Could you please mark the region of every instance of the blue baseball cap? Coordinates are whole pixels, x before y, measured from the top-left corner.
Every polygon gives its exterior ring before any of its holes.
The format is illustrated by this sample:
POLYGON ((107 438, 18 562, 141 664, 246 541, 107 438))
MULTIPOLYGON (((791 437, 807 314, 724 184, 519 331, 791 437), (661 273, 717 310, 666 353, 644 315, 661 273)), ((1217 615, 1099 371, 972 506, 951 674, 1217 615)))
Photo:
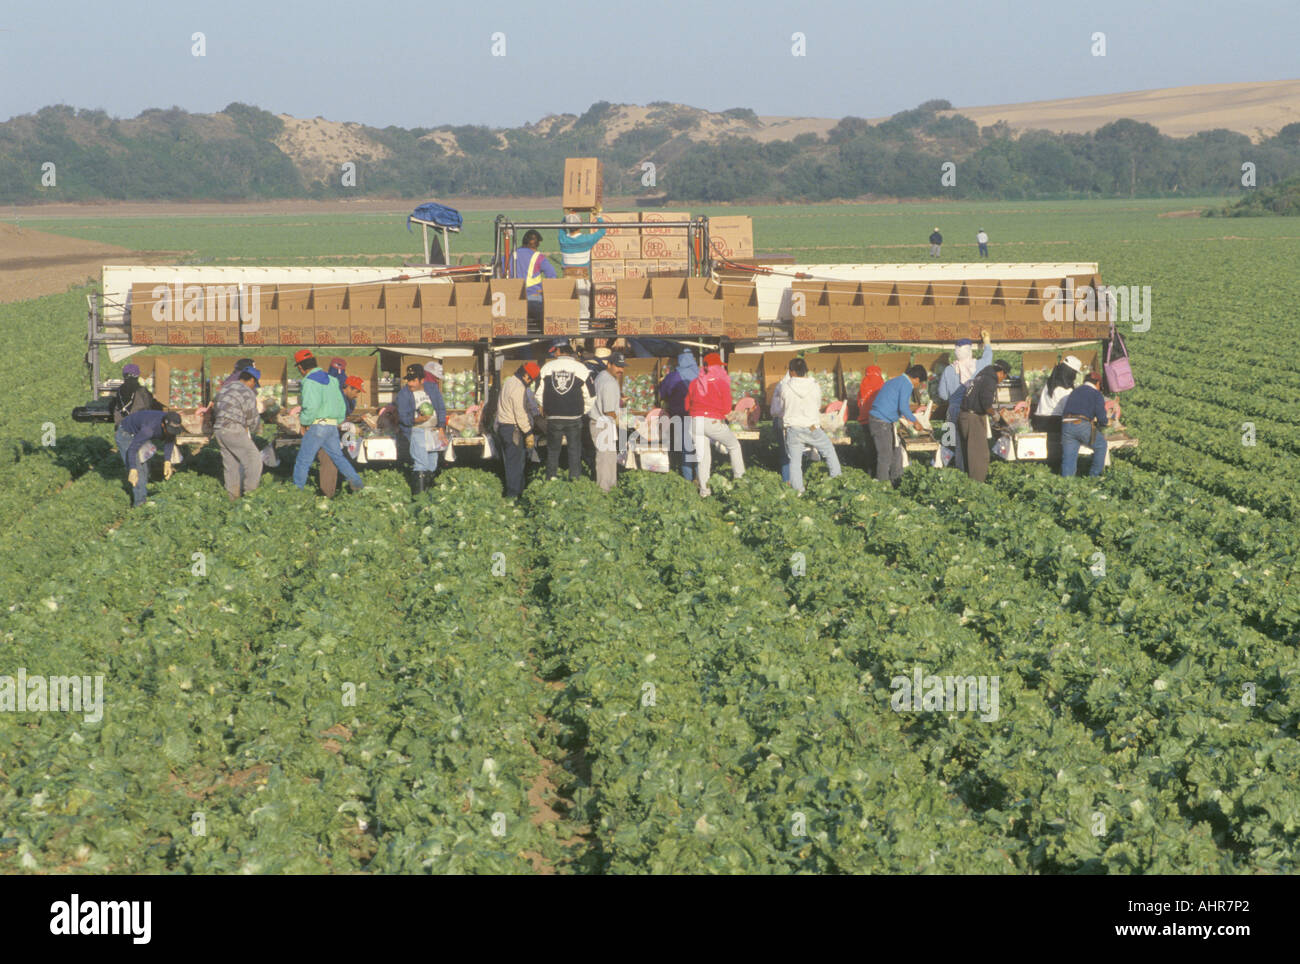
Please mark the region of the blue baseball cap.
POLYGON ((260 382, 261 373, 257 368, 249 366, 238 372, 240 377, 251 376, 256 381, 260 382))

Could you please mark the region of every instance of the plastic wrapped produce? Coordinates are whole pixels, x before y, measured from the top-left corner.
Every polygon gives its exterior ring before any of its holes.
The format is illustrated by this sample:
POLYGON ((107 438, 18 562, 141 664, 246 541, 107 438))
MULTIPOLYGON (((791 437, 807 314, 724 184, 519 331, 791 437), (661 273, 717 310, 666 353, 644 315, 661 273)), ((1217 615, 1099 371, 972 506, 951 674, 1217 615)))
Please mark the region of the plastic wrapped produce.
POLYGON ((838 392, 835 374, 833 371, 817 371, 808 373, 816 382, 819 387, 823 404, 838 398, 838 392))
POLYGON ((763 396, 762 390, 758 375, 751 371, 740 371, 731 374, 731 389, 733 401, 733 406, 743 398, 750 398, 760 402, 763 396))
POLYGON ((169 395, 167 403, 170 407, 178 409, 193 409, 203 404, 203 388, 200 371, 190 369, 177 369, 170 372, 169 379, 169 395))
POLYGON ((645 372, 634 374, 624 374, 622 381, 622 394, 627 397, 627 408, 629 412, 638 413, 647 412, 656 405, 656 381, 653 373, 645 372))
POLYGON ((446 372, 441 387, 445 405, 448 411, 464 411, 477 402, 477 382, 476 373, 471 370, 446 372))

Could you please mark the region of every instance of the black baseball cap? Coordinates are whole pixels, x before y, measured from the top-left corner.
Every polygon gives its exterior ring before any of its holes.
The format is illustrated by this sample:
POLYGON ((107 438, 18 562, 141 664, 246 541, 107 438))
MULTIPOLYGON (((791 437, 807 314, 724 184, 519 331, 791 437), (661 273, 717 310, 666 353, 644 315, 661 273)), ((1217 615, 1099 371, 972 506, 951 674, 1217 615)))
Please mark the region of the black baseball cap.
POLYGON ((419 363, 412 363, 407 366, 404 378, 408 380, 416 379, 423 380, 425 375, 425 369, 419 363))

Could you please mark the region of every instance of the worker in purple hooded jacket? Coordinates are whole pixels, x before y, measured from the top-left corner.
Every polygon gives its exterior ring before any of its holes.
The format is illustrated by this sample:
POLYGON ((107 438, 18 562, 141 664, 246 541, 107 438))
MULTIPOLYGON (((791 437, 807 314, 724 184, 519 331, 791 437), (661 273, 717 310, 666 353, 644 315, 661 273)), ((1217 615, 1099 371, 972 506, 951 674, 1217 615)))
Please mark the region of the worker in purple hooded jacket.
POLYGON ((659 386, 660 399, 671 420, 669 424, 678 426, 675 431, 670 428, 668 438, 670 445, 670 462, 687 481, 695 481, 695 463, 684 458, 686 446, 690 444, 691 434, 687 426, 686 400, 690 384, 700 373, 694 354, 688 349, 679 353, 677 366, 662 381, 659 386))

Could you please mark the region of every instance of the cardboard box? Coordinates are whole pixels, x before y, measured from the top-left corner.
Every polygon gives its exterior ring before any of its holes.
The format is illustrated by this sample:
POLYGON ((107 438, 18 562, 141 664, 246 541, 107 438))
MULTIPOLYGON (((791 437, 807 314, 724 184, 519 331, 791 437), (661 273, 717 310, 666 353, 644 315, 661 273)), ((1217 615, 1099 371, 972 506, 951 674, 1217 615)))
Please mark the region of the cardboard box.
POLYGON ((716 282, 706 278, 685 278, 689 318, 687 333, 700 335, 721 336, 723 332, 724 303, 722 289, 716 282))
POLYGON ((688 261, 683 259, 659 259, 656 263, 656 267, 651 273, 651 277, 686 277, 688 270, 688 261))
MULTIPOLYGON (((314 314, 313 343, 317 345, 335 345, 351 343, 350 328, 352 286, 334 285, 323 285, 312 288, 311 305, 314 314)), ((380 303, 382 288, 377 285, 363 294, 357 294, 359 323, 372 322, 377 318, 378 329, 382 332, 383 318, 380 303), (373 298, 373 307, 369 302, 373 298)))
POLYGON ((315 315, 311 305, 312 289, 310 285, 280 285, 277 289, 277 304, 280 328, 278 344, 286 346, 311 345, 315 343, 315 315))
POLYGON ((204 345, 240 345, 240 319, 241 293, 238 285, 203 285, 202 290, 202 339, 204 345))
POLYGON ((457 342, 472 342, 491 337, 492 328, 492 310, 489 295, 489 284, 482 282, 471 282, 454 284, 454 299, 456 310, 457 342))
POLYGON ((575 335, 579 333, 580 325, 580 302, 578 296, 577 283, 576 279, 543 279, 542 286, 544 308, 543 323, 543 334, 548 335, 575 335))
POLYGON ((378 407, 379 358, 376 354, 366 356, 348 356, 346 372, 348 377, 358 376, 362 381, 362 389, 356 403, 357 409, 369 409, 378 407))
POLYGON ((418 344, 421 337, 421 310, 418 299, 420 286, 413 284, 384 284, 381 296, 385 322, 385 341, 389 344, 418 344))
POLYGON ((593 266, 597 261, 612 261, 641 258, 641 240, 634 236, 622 236, 611 238, 607 236, 597 243, 592 249, 593 266))
MULTIPOLYGON (((602 227, 606 230, 605 238, 631 237, 635 238, 639 237, 639 231, 635 228, 620 227, 617 225, 630 224, 638 224, 640 220, 640 212, 602 212, 598 217, 604 220, 602 227)), ((597 215, 592 215, 591 221, 596 221, 597 215)))
POLYGON ((827 281, 825 284, 826 298, 829 309, 828 318, 832 328, 847 331, 860 329, 866 322, 866 310, 862 297, 859 283, 851 281, 827 281))
POLYGON ((760 376, 764 394, 764 413, 770 413, 773 394, 777 384, 787 374, 789 363, 799 353, 789 350, 762 352, 759 368, 760 376))
POLYGON ((643 211, 641 214, 642 236, 676 236, 684 239, 686 235, 686 228, 678 228, 656 227, 660 222, 683 222, 691 220, 688 212, 678 211, 643 211))
POLYGON ((490 279, 489 284, 489 298, 491 303, 492 333, 494 337, 509 337, 527 334, 527 307, 524 290, 525 283, 524 279, 490 279))
POLYGON ((617 283, 594 285, 592 295, 594 308, 617 308, 617 283))
POLYGON ((458 333, 456 317, 456 307, 454 301, 455 285, 446 283, 428 283, 419 285, 420 319, 420 342, 424 344, 438 344, 455 341, 458 333))
POLYGON ((580 210, 587 210, 601 205, 603 198, 603 165, 599 158, 567 158, 565 164, 562 205, 565 209, 580 210))
POLYGON ((723 288, 723 335, 734 340, 758 338, 758 306, 756 286, 752 280, 745 282, 731 280, 725 282, 723 288))
POLYGON ((998 291, 999 281, 995 279, 967 279, 964 284, 965 293, 969 304, 985 306, 993 304, 994 298, 998 291))
POLYGON ((245 294, 248 304, 243 311, 248 317, 248 321, 241 325, 242 344, 260 346, 275 345, 279 343, 279 314, 277 289, 275 285, 254 285, 246 289, 245 294))
POLYGON ((203 355, 199 353, 173 354, 156 356, 154 363, 154 384, 153 395, 158 402, 168 408, 178 408, 191 409, 200 407, 207 402, 206 388, 203 383, 204 365, 203 355), (180 381, 176 376, 181 372, 197 372, 198 377, 194 385, 194 394, 189 398, 179 397, 180 381))
POLYGON ((625 277, 625 262, 620 259, 598 262, 593 259, 591 271, 593 282, 597 284, 611 283, 625 277))
POLYGON ((187 284, 174 284, 169 287, 167 297, 159 311, 166 320, 167 344, 179 346, 202 345, 204 334, 204 303, 202 286, 187 284))
POLYGON ((624 279, 616 284, 616 305, 617 331, 621 334, 653 334, 655 325, 654 306, 650 281, 643 279, 624 279))
POLYGON ((874 364, 880 367, 883 375, 886 380, 905 373, 911 363, 912 353, 905 351, 900 352, 880 352, 875 354, 874 364))
POLYGON ((897 305, 895 286, 891 281, 864 281, 859 284, 859 295, 864 306, 886 306, 892 304, 897 305))
POLYGON ((675 235, 647 235, 641 239, 640 252, 640 258, 654 260, 676 260, 685 261, 688 257, 688 247, 685 232, 675 235))
POLYGON ((893 296, 891 302, 904 307, 918 307, 925 303, 927 298, 931 294, 930 283, 922 281, 912 282, 904 281, 895 283, 893 296))
POLYGON ((792 283, 790 301, 791 317, 796 326, 830 325, 830 314, 824 282, 816 281, 797 280, 792 283))
POLYGON ((937 326, 964 331, 968 329, 971 318, 970 312, 971 308, 967 305, 943 305, 933 307, 930 314, 932 323, 937 326))
POLYGON ((650 277, 654 274, 658 264, 656 260, 632 259, 623 261, 623 278, 632 279, 645 279, 650 277))
POLYGON ((714 256, 728 259, 749 258, 754 257, 753 225, 752 218, 748 216, 715 216, 709 218, 708 225, 710 246, 714 256))
POLYGON ((650 282, 651 297, 653 302, 654 334, 669 334, 685 331, 690 319, 689 305, 686 293, 686 279, 666 278, 652 278, 650 282))
POLYGON ((127 310, 131 343, 139 345, 167 344, 167 320, 170 315, 171 287, 164 285, 142 284, 138 283, 131 286, 128 296, 127 310))

